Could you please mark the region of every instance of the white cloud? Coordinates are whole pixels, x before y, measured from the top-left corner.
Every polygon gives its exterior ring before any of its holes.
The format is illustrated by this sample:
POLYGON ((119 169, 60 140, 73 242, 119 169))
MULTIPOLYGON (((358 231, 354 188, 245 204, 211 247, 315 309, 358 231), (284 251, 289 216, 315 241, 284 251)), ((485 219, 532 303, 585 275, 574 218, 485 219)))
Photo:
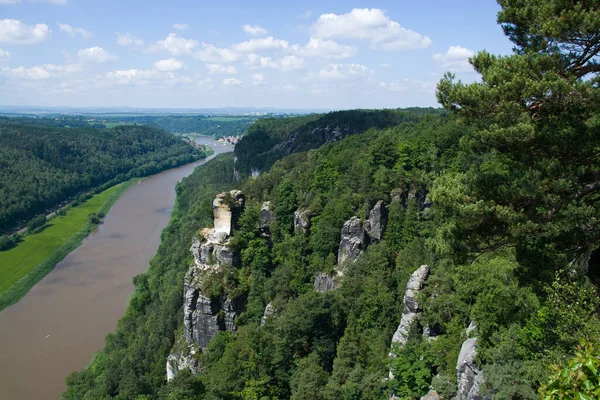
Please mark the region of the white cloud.
POLYGON ((243 30, 249 35, 251 36, 258 37, 266 36, 269 32, 264 28, 258 25, 254 25, 254 26, 247 24, 243 26, 243 30))
POLYGON ((322 14, 316 22, 311 27, 312 34, 316 37, 320 38, 365 40, 371 43, 372 48, 380 48, 386 51, 417 49, 429 47, 432 42, 429 38, 411 30, 404 28, 397 22, 393 21, 380 9, 355 9, 345 14, 322 14))
POLYGON ((319 71, 318 75, 320 79, 325 80, 339 80, 356 79, 365 77, 372 74, 372 70, 360 64, 330 64, 319 71))
POLYGON ((188 76, 186 75, 176 74, 172 72, 168 72, 165 77, 163 83, 170 86, 183 85, 188 85, 192 83, 192 79, 188 76))
POLYGON ((5 59, 10 57, 10 52, 2 49, 0 49, 0 59, 5 59))
POLYGON ((152 48, 152 50, 161 51, 166 51, 174 55, 178 55, 191 54, 198 44, 197 40, 190 39, 186 39, 178 36, 174 33, 171 33, 163 40, 158 41, 152 48))
POLYGON ((284 91, 291 92, 295 92, 300 91, 300 88, 297 86, 290 84, 285 84, 281 89, 284 91))
POLYGON ((469 64, 468 59, 474 56, 474 52, 466 48, 459 46, 450 46, 446 53, 438 53, 433 55, 433 60, 443 67, 453 72, 461 72, 474 71, 473 67, 469 64))
POLYGON ((43 41, 49 37, 50 30, 46 24, 37 24, 34 26, 30 26, 22 23, 21 21, 13 19, 0 20, 0 43, 19 44, 35 44, 43 41))
POLYGON ((65 66, 61 66, 52 64, 45 64, 28 68, 22 66, 15 68, 6 68, 2 69, 2 73, 16 79, 31 80, 43 80, 62 77, 74 73, 81 71, 81 66, 78 64, 70 64, 65 66))
POLYGON ((170 59, 166 59, 158 61, 154 64, 154 68, 159 71, 166 72, 172 72, 181 70, 185 68, 185 66, 183 62, 177 59, 173 58, 168 58, 170 59))
POLYGON ((127 70, 118 70, 111 72, 107 73, 103 76, 108 83, 112 83, 118 85, 144 85, 148 83, 152 79, 154 79, 158 76, 159 72, 155 70, 150 70, 131 69, 127 70))
POLYGON ((404 79, 399 82, 383 82, 385 81, 379 82, 378 87, 381 89, 387 90, 395 92, 404 92, 409 91, 412 93, 418 92, 433 93, 435 90, 435 83, 418 80, 410 79, 404 79))
POLYGON ((251 77, 253 81, 253 85, 261 85, 264 81, 264 76, 262 73, 259 73, 251 75, 251 77))
POLYGON ((207 68, 209 74, 213 75, 218 74, 235 74, 237 73, 237 69, 233 66, 230 65, 226 66, 219 64, 206 64, 206 68, 207 68))
POLYGON ((391 64, 387 63, 382 63, 381 66, 383 68, 391 68, 392 66, 391 64))
POLYGON ((117 33, 117 43, 121 46, 128 47, 132 46, 139 47, 143 47, 145 44, 144 40, 137 38, 134 36, 128 33, 123 34, 119 33, 117 33))
POLYGON ((178 30, 185 30, 189 29, 189 26, 187 24, 183 24, 175 23, 177 24, 173 24, 172 28, 178 30))
POLYGON ((273 50, 283 50, 287 49, 289 44, 286 40, 275 39, 271 36, 262 38, 250 39, 250 40, 232 45, 231 48, 234 52, 241 53, 253 53, 258 51, 273 50))
POLYGON ((0 0, 0 4, 17 4, 21 3, 21 0, 0 0))
POLYGON ((67 0, 29 0, 34 3, 41 2, 45 2, 53 4, 61 5, 65 5, 67 4, 67 0))
POLYGON ((229 86, 232 85, 238 85, 242 83, 241 81, 235 78, 227 78, 222 81, 223 85, 229 86))
POLYGON ((270 57, 263 57, 256 54, 248 54, 246 64, 254 68, 266 68, 275 69, 283 71, 287 71, 298 70, 304 68, 305 64, 304 59, 296 56, 286 56, 282 58, 278 59, 274 59, 270 57))
POLYGON ((79 50, 78 55, 81 60, 85 62, 98 63, 104 63, 115 60, 116 57, 103 48, 98 46, 93 47, 79 50))
POLYGON ((202 61, 212 63, 224 63, 233 62, 239 60, 240 56, 236 53, 226 48, 219 48, 214 46, 210 44, 202 43, 202 49, 197 52, 193 55, 202 61))
POLYGON ((212 78, 206 78, 198 81, 198 86, 201 87, 211 89, 214 87, 212 78))
POLYGON ((296 45, 292 46, 292 50, 295 54, 306 57, 319 57, 327 59, 335 59, 348 58, 356 55, 357 49, 352 46, 339 44, 332 40, 325 40, 311 37, 308 44, 303 47, 296 45))
POLYGON ((88 39, 92 37, 94 37, 93 36, 92 32, 82 28, 76 28, 66 24, 57 23, 61 32, 64 32, 74 37, 79 37, 83 39, 88 39))

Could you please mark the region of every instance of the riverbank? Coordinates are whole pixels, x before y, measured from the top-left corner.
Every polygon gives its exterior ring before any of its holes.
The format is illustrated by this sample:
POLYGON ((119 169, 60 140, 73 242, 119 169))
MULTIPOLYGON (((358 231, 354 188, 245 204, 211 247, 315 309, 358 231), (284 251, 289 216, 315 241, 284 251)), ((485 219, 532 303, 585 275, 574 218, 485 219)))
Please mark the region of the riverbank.
POLYGON ((0 305, 0 311, 17 302, 39 281, 51 271, 57 263, 64 259, 67 255, 81 245, 82 241, 99 225, 89 221, 88 215, 92 213, 106 214, 115 202, 127 189, 141 180, 143 178, 133 178, 105 190, 95 195, 87 201, 66 210, 66 214, 54 217, 40 232, 26 235, 22 242, 12 249, 0 252, 0 305))

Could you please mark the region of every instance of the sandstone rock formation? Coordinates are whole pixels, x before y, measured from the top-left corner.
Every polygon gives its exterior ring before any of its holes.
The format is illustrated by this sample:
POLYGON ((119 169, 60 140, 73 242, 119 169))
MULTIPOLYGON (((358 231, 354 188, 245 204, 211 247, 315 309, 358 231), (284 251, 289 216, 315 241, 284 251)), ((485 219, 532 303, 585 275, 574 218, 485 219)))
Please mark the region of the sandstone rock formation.
POLYGON ((260 212, 260 229, 262 233, 266 234, 270 234, 270 227, 271 223, 275 220, 275 216, 271 208, 271 202, 267 201, 262 204, 260 212))
POLYGON ((435 390, 431 389, 425 396, 422 396, 420 400, 440 400, 440 396, 439 395, 435 390))
POLYGON ((355 261, 362 253, 365 245, 365 233, 362 222, 358 217, 354 216, 349 220, 344 223, 341 234, 341 239, 338 254, 338 265, 340 265, 347 260, 355 261))
POLYGON ((244 207, 244 195, 239 191, 232 191, 218 194, 213 202, 214 228, 206 228, 202 230, 199 236, 194 238, 190 250, 195 261, 186 274, 184 281, 184 302, 183 306, 184 316, 184 329, 182 337, 178 339, 167 361, 167 379, 172 380, 181 369, 190 368, 194 373, 197 369, 197 352, 207 347, 210 340, 220 331, 235 331, 234 319, 238 308, 227 296, 212 298, 204 295, 202 289, 202 282, 204 277, 217 271, 224 265, 236 265, 238 261, 236 255, 228 248, 232 232, 244 207))
MULTIPOLYGON (((474 362, 477 352, 478 339, 470 337, 463 342, 456 366, 458 390, 457 397, 458 400, 480 400, 485 398, 479 394, 481 386, 484 382, 483 372, 474 362)), ((467 330, 467 335, 472 334, 475 328, 473 324, 467 330)))
POLYGON ((310 214, 308 210, 298 210, 294 212, 294 232, 301 232, 307 234, 310 228, 310 214))
MULTIPOLYGON (((423 287, 428 277, 429 277, 430 269, 428 265, 422 265, 412 274, 407 284, 407 286, 403 301, 403 314, 399 325, 392 338, 392 346, 396 345, 401 348, 406 344, 411 326, 420 318, 421 311, 418 304, 417 298, 420 291, 423 287)), ((390 358, 395 358, 396 356, 392 349, 390 353, 390 358)), ((390 379, 393 379, 392 371, 390 369, 390 379)))
POLYGON ((382 240, 385 229, 387 223, 388 211, 383 201, 379 200, 376 204, 372 210, 370 211, 368 220, 364 222, 364 227, 372 242, 379 242, 382 240))
POLYGON ((315 279, 314 286, 314 290, 320 292, 324 292, 336 289, 335 278, 336 274, 318 273, 315 279))
POLYGON ((260 326, 262 326, 266 323, 267 319, 273 315, 275 311, 273 306, 271 302, 269 302, 265 308, 261 321, 260 326))

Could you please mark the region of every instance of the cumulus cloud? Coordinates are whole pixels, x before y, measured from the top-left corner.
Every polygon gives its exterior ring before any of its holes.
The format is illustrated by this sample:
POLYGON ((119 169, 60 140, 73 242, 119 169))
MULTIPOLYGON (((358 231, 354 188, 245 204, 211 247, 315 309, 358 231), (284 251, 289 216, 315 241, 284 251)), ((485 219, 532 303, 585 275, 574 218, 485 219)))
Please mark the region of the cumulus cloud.
POLYGON ((116 57, 103 48, 98 46, 93 47, 79 50, 78 55, 81 60, 85 62, 94 63, 105 63, 116 59, 116 57))
POLYGON ((117 44, 124 47, 143 47, 145 44, 144 40, 137 38, 134 36, 128 33, 122 34, 121 33, 117 33, 117 44))
POLYGON ((214 46, 210 44, 202 43, 202 49, 197 52, 193 55, 202 61, 212 63, 223 63, 234 62, 240 59, 240 55, 226 48, 219 48, 214 46))
POLYGON ((183 38, 174 33, 171 33, 163 40, 158 41, 152 48, 152 50, 159 51, 167 51, 173 55, 177 55, 192 54, 193 50, 197 47, 198 43, 196 40, 183 38))
POLYGON ((282 58, 278 59, 274 59, 270 57, 264 57, 253 53, 248 55, 247 58, 246 64, 253 68, 263 68, 276 69, 282 71, 287 71, 298 70, 304 68, 305 64, 304 59, 296 56, 286 56, 282 58))
POLYGON ((51 64, 45 64, 28 68, 22 66, 14 68, 5 68, 2 70, 3 74, 15 79, 32 80, 36 81, 62 77, 81 71, 81 66, 78 64, 72 64, 63 66, 51 64))
POLYGON ((21 0, 0 0, 0 4, 17 4, 21 3, 21 0))
POLYGON ((473 71, 473 67, 469 64, 468 59, 474 56, 474 52, 466 48, 459 46, 450 46, 446 53, 438 53, 433 55, 433 60, 444 68, 454 72, 464 72, 473 71))
POLYGON ((222 81, 223 85, 228 86, 234 85, 238 85, 242 83, 241 81, 235 78, 227 78, 222 81))
POLYGON ((430 47, 431 42, 429 38, 411 30, 404 28, 397 22, 392 20, 380 9, 354 9, 345 14, 322 14, 316 22, 311 26, 312 35, 319 38, 340 39, 351 39, 362 40, 370 42, 372 48, 380 48, 386 51, 417 49, 430 47))
POLYGON ((424 81, 404 78, 402 81, 395 81, 387 82, 383 81, 378 83, 378 87, 381 89, 387 90, 395 92, 403 92, 407 91, 414 92, 423 92, 430 93, 434 92, 436 87, 435 83, 424 81))
POLYGON ((298 86, 290 84, 284 84, 281 89, 284 91, 289 92, 295 92, 300 91, 300 88, 298 86))
POLYGON ((47 39, 50 33, 50 30, 46 24, 37 24, 33 26, 27 25, 18 20, 12 19, 4 19, 0 21, 0 43, 19 44, 34 44, 39 43, 47 39))
POLYGON ((264 82, 265 78, 263 74, 262 73, 259 73, 251 75, 253 85, 260 85, 264 82))
POLYGON ((254 26, 246 24, 243 27, 244 32, 251 36, 258 37, 266 36, 269 32, 264 28, 258 25, 254 25, 254 26))
POLYGON ((262 38, 250 39, 250 40, 232 45, 231 48, 234 52, 241 53, 253 53, 258 51, 275 50, 284 50, 288 48, 289 43, 285 40, 276 39, 271 36, 262 38))
POLYGON ((183 24, 175 23, 177 24, 173 24, 172 28, 178 30, 185 30, 189 29, 189 26, 187 24, 183 24))
POLYGON ((293 45, 292 50, 296 55, 307 57, 319 57, 327 59, 339 59, 352 57, 357 54, 357 49, 352 46, 339 44, 332 40, 325 40, 311 37, 307 45, 305 46, 293 45))
POLYGON ((220 74, 237 74, 237 69, 233 66, 229 66, 231 65, 226 66, 219 64, 206 64, 206 68, 207 68, 209 74, 213 75, 220 74))
POLYGON ((0 60, 3 59, 9 58, 10 56, 10 52, 2 49, 0 49, 0 60))
POLYGON ((372 70, 360 64, 334 64, 332 63, 321 69, 318 74, 319 78, 323 80, 341 80, 356 79, 365 77, 372 74, 372 70))
POLYGON ((74 37, 79 37, 83 39, 88 39, 92 37, 94 37, 93 36, 92 32, 82 28, 76 28, 71 26, 67 24, 64 24, 58 23, 59 29, 62 32, 64 32, 74 37))
POLYGON ((166 59, 158 61, 154 64, 154 68, 159 71, 166 72, 172 72, 181 70, 185 68, 185 66, 183 62, 177 59, 173 58, 168 58, 170 59, 166 59))
POLYGON ((152 79, 154 79, 158 76, 159 72, 155 70, 128 69, 130 70, 118 70, 107 73, 103 76, 108 83, 112 83, 118 85, 144 85, 148 83, 152 79))

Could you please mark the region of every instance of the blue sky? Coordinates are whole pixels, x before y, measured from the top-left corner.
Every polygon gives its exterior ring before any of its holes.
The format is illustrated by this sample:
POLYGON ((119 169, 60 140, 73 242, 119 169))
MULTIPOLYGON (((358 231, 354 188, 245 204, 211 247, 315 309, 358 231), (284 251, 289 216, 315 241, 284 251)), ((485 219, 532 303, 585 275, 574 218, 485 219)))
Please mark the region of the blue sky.
POLYGON ((259 1, 71 0, 0 0, 0 105, 175 107, 195 108, 232 106, 247 107, 322 108, 333 109, 426 106, 437 106, 434 87, 445 71, 452 71, 465 81, 477 80, 477 76, 465 61, 469 56, 483 49, 495 54, 509 54, 512 47, 495 20, 499 7, 493 0, 425 1, 259 1))

